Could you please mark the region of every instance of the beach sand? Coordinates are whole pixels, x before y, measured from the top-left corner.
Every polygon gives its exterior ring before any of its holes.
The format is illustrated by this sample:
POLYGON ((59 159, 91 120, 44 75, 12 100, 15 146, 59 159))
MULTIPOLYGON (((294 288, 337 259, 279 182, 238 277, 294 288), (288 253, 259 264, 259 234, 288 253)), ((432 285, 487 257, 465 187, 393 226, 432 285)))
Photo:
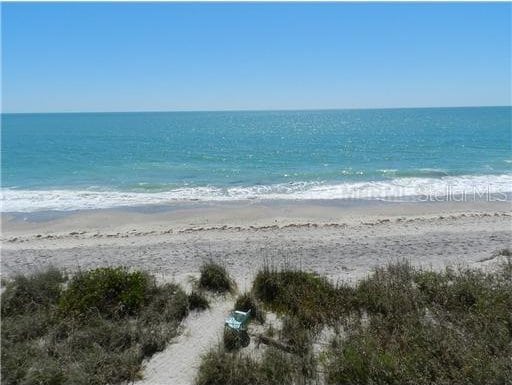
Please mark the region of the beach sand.
MULTIPOLYGON (((73 271, 101 266, 127 266, 147 270, 163 281, 177 281, 189 289, 191 280, 197 276, 202 261, 212 259, 225 265, 241 290, 249 288, 255 274, 264 264, 296 266, 325 275, 332 280, 353 282, 369 273, 374 267, 398 260, 405 259, 416 265, 437 269, 452 266, 486 267, 496 262, 497 250, 512 247, 512 202, 451 202, 417 203, 321 201, 269 203, 255 201, 221 204, 196 203, 167 206, 116 209, 68 213, 2 214, 2 277, 31 272, 52 265, 73 271)), ((232 298, 216 299, 210 311, 191 314, 184 323, 182 334, 164 351, 154 356, 146 365, 143 384, 192 384, 201 353, 219 341, 225 316, 233 302, 232 298)))

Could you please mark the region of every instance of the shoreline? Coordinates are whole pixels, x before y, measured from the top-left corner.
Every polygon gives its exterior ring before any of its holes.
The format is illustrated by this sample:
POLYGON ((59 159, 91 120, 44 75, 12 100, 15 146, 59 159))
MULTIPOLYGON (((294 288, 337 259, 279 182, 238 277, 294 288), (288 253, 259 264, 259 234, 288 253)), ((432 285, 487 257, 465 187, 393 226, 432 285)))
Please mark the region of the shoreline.
POLYGON ((309 201, 267 201, 188 203, 169 205, 151 205, 92 210, 39 212, 31 213, 0 213, 3 245, 23 242, 60 239, 83 240, 94 238, 129 238, 135 236, 151 236, 190 232, 233 230, 239 231, 278 230, 289 228, 328 227, 338 228, 363 224, 378 224, 383 221, 392 222, 463 217, 496 216, 505 216, 512 212, 512 201, 436 202, 396 202, 372 200, 314 200, 309 201))
POLYGON ((185 230, 189 226, 247 226, 261 227, 278 224, 283 225, 306 223, 319 223, 357 222, 359 218, 413 216, 442 215, 468 213, 512 212, 512 195, 505 200, 473 200, 469 201, 449 200, 422 202, 411 200, 344 199, 290 200, 254 200, 219 202, 215 201, 205 202, 182 202, 156 205, 152 204, 66 211, 52 210, 29 212, 0 212, 3 240, 5 235, 29 233, 33 231, 58 232, 63 229, 78 227, 82 230, 90 229, 98 231, 120 228, 132 224, 145 227, 157 227, 163 224, 185 230))

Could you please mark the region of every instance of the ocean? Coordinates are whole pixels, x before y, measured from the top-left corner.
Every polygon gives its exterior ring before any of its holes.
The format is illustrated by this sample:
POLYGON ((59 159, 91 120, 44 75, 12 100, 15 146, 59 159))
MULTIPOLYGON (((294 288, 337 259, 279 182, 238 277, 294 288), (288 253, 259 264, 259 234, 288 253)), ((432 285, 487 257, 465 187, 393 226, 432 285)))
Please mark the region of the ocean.
POLYGON ((482 107, 478 108, 444 108, 298 111, 169 112, 12 114, 2 114, 2 175, 2 212, 29 212, 49 210, 76 210, 193 201, 345 199, 404 199, 408 197, 447 196, 474 192, 498 194, 512 192, 511 107, 482 107))

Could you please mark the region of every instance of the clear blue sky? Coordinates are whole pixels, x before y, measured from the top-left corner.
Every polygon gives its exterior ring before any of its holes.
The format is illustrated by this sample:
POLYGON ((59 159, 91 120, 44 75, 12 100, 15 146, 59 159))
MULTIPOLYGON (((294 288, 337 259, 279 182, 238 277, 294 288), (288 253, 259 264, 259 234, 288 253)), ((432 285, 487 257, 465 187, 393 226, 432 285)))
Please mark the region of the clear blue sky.
POLYGON ((504 105, 511 105, 511 3, 466 4, 298 3, 195 4, 187 3, 125 3, 51 4, 3 3, 2 8, 3 112, 71 111, 211 110, 224 109, 276 109, 504 105))

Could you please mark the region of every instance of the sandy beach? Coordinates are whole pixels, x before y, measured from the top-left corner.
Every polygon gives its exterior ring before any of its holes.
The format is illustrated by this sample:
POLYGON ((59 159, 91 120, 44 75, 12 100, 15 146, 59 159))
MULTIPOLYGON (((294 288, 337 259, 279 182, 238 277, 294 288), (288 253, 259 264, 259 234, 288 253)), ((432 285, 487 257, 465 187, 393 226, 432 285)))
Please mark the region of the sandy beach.
MULTIPOLYGON (((176 281, 190 289, 190 281, 197 276, 200 264, 209 258, 225 265, 241 290, 247 289, 259 268, 266 264, 296 266, 325 275, 334 281, 354 281, 366 275, 373 267, 404 258, 413 264, 438 269, 456 265, 483 267, 494 264, 497 250, 512 247, 512 215, 510 202, 457 202, 415 203, 318 201, 314 202, 263 203, 259 202, 220 204, 193 204, 164 207, 144 207, 69 213, 3 214, 2 277, 39 270, 50 264, 71 271, 102 266, 127 266, 149 271, 164 281, 176 281)), ((202 354, 219 341, 224 318, 233 304, 233 298, 215 299, 209 311, 190 315, 183 324, 181 335, 162 352, 157 354, 145 365, 143 384, 192 384, 202 354)))
POLYGON ((433 203, 335 202, 317 201, 317 202, 201 204, 160 207, 148 207, 76 212, 58 215, 54 213, 3 215, 2 276, 9 276, 16 273, 24 273, 50 265, 66 268, 71 271, 102 266, 121 265, 145 269, 166 279, 186 281, 188 275, 196 274, 200 263, 209 258, 223 262, 242 287, 249 284, 255 271, 265 263, 278 264, 287 263, 324 274, 335 280, 352 280, 364 275, 375 266, 397 259, 408 259, 413 263, 437 268, 449 264, 474 264, 490 257, 495 250, 511 246, 511 202, 439 202, 433 203))

